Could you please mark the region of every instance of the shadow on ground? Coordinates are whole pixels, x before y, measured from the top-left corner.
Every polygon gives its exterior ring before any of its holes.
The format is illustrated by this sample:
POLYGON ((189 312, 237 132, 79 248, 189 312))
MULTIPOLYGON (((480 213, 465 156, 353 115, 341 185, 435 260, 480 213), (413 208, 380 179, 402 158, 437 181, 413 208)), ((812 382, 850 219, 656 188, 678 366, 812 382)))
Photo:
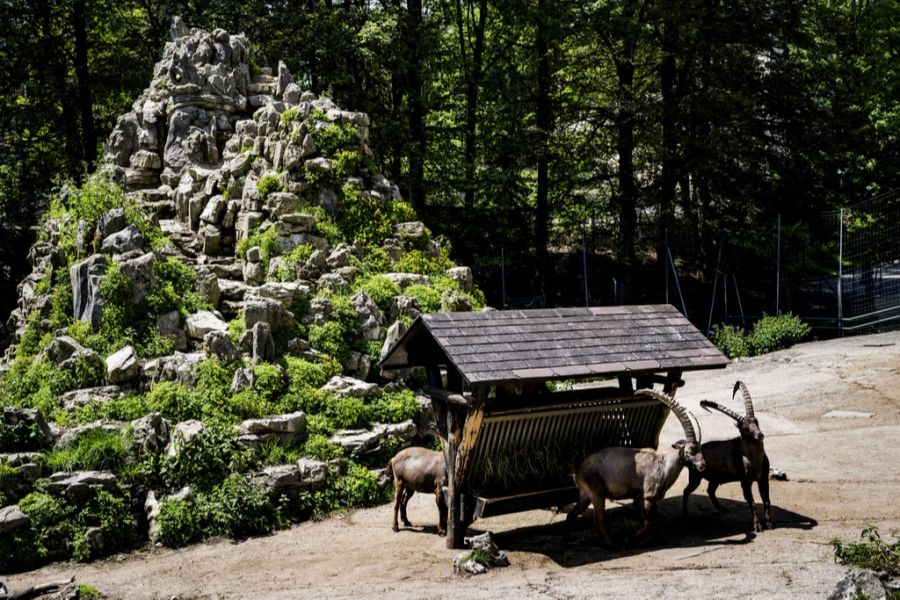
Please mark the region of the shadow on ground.
MULTIPOLYGON (((616 548, 607 549, 602 546, 594 529, 592 509, 587 510, 576 522, 571 531, 567 532, 564 515, 559 515, 556 522, 542 526, 532 526, 493 533, 493 539, 502 550, 543 554, 564 568, 568 568, 641 554, 650 550, 672 548, 697 548, 749 544, 759 535, 766 535, 766 531, 754 533, 751 529, 749 512, 745 503, 726 499, 719 499, 730 512, 721 514, 705 499, 694 498, 691 502, 691 518, 687 522, 681 518, 681 498, 667 498, 659 504, 656 536, 627 546, 623 541, 639 527, 637 510, 629 505, 607 509, 607 527, 616 548)), ((773 527, 777 529, 812 529, 819 523, 813 518, 772 506, 773 527)), ((483 533, 477 526, 469 528, 469 535, 483 533)))

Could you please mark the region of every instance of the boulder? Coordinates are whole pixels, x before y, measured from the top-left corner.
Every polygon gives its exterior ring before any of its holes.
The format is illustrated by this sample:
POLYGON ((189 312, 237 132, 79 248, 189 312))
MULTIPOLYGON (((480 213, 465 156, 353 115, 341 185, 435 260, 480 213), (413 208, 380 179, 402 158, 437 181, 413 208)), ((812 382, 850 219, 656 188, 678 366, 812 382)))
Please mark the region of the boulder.
POLYGON ((268 298, 254 298, 246 301, 244 308, 244 315, 245 329, 250 330, 257 323, 261 322, 268 323, 271 327, 273 331, 289 326, 294 323, 294 319, 293 314, 289 311, 278 301, 268 298))
POLYGON ((120 272, 130 280, 132 289, 132 300, 134 304, 138 304, 144 300, 156 286, 156 277, 154 271, 154 266, 155 258, 153 253, 149 252, 135 258, 120 262, 120 272))
POLYGON ((380 355, 380 360, 384 360, 390 350, 408 330, 406 326, 402 321, 397 320, 388 328, 380 355))
POLYGON ((256 364, 261 361, 272 362, 275 358, 275 345, 271 327, 268 323, 260 322, 254 325, 251 331, 250 352, 252 364, 256 364))
POLYGON ((300 458, 297 463, 298 473, 301 487, 305 489, 316 490, 321 489, 326 485, 328 474, 328 469, 325 463, 307 458, 300 458))
POLYGON ((318 291, 342 295, 350 291, 350 284, 340 274, 332 272, 321 275, 317 282, 318 291))
POLYGON ((184 352, 187 348, 187 338, 184 330, 181 324, 181 316, 179 311, 172 311, 162 315, 157 318, 157 328, 161 336, 174 342, 175 350, 184 352))
POLYGON ((366 353, 355 351, 350 351, 347 363, 345 365, 345 369, 353 377, 364 380, 368 377, 371 367, 371 359, 366 353))
POLYGON ((69 411, 74 411, 89 404, 103 404, 115 399, 121 398, 125 393, 123 388, 117 385, 111 385, 98 387, 80 389, 64 393, 59 397, 64 410, 69 411))
POLYGON ((126 346, 106 358, 107 374, 110 383, 116 385, 122 384, 130 381, 137 377, 140 372, 140 368, 134 348, 131 346, 126 346))
POLYGON ((393 272, 391 273, 386 273, 385 276, 398 286, 402 290, 412 285, 430 285, 430 278, 426 275, 411 273, 403 273, 393 272))
POLYGON ((509 559, 505 552, 500 550, 493 541, 490 531, 468 538, 471 549, 460 553, 454 559, 454 572, 459 573, 465 573, 475 575, 482 574, 491 568, 509 566, 509 559))
POLYGON ((368 383, 364 381, 350 377, 340 375, 336 375, 325 384, 322 389, 336 394, 342 396, 348 396, 361 398, 365 398, 373 396, 379 393, 378 385, 374 383, 368 383))
POLYGON ((242 269, 243 280, 248 284, 257 285, 265 279, 265 269, 262 263, 256 262, 245 262, 242 269))
POLYGON ((99 368, 103 363, 98 353, 91 349, 86 348, 82 346, 73 338, 69 336, 60 336, 53 339, 42 354, 47 357, 54 366, 61 369, 70 370, 76 369, 79 361, 83 361, 91 368, 99 368))
POLYGON ((192 386, 195 382, 194 368, 205 358, 205 354, 201 352, 187 353, 176 351, 173 355, 156 358, 149 360, 144 364, 143 373, 146 380, 150 383, 157 383, 165 381, 171 381, 187 386, 192 386))
POLYGON ((23 451, 38 450, 52 446, 54 442, 55 436, 52 430, 44 420, 37 409, 5 407, 2 410, 2 420, 0 420, 4 435, 0 439, 0 451, 4 452, 11 451, 19 452, 23 451))
POLYGON ((463 267, 454 267, 446 270, 445 273, 457 282, 460 290, 466 293, 471 293, 474 283, 473 273, 469 267, 461 266, 463 267))
POLYGON ((120 431, 122 424, 118 422, 101 420, 97 420, 92 422, 63 429, 59 433, 54 446, 57 450, 69 448, 77 444, 80 439, 86 435, 95 432, 104 432, 108 434, 116 434, 120 431))
POLYGON ((213 307, 217 307, 219 303, 221 295, 221 290, 219 284, 219 277, 209 266, 202 266, 196 269, 195 274, 194 290, 209 302, 213 307))
POLYGON ((211 225, 219 225, 224 216, 227 206, 227 202, 222 195, 216 195, 209 199, 200 216, 200 220, 211 225))
POLYGON ((64 495, 71 501, 81 503, 93 496, 95 492, 101 489, 110 490, 114 489, 117 481, 115 474, 107 471, 77 471, 73 472, 58 472, 51 475, 45 484, 44 488, 49 494, 64 495))
POLYGON ((267 298, 279 301, 286 309, 290 309, 295 302, 302 301, 308 297, 310 292, 310 286, 303 282, 267 282, 257 288, 248 291, 247 298, 267 298))
POLYGON ((142 250, 145 246, 145 240, 135 225, 132 224, 123 229, 104 238, 101 244, 101 252, 108 254, 120 255, 130 251, 142 250))
POLYGON ((259 419, 246 420, 236 427, 238 434, 239 443, 249 448, 259 449, 264 443, 273 443, 285 448, 295 447, 303 438, 306 431, 306 415, 302 411, 288 414, 280 415, 259 419))
POLYGON ((418 430, 414 422, 410 420, 395 424, 377 424, 370 430, 341 430, 332 435, 329 441, 340 446, 347 453, 353 455, 359 455, 373 452, 379 449, 381 442, 391 437, 395 437, 407 442, 413 440, 418 430))
POLYGON ((848 571, 836 584, 826 600, 854 600, 860 598, 864 598, 872 600, 890 600, 896 597, 896 590, 900 589, 900 578, 895 578, 892 582, 890 577, 883 572, 867 569, 855 568, 848 571))
POLYGON ((365 341, 370 341, 379 340, 382 336, 383 332, 382 327, 383 321, 383 317, 381 312, 375 303, 366 292, 361 291, 354 295, 351 300, 359 320, 361 335, 365 341))
POLYGON ((265 467, 261 472, 254 475, 252 481, 255 486, 265 491, 272 499, 282 495, 290 497, 296 497, 301 490, 301 486, 300 482, 298 469, 296 465, 277 465, 265 467))
POLYGON ((107 267, 107 258, 101 254, 96 254, 69 268, 73 297, 73 314, 75 319, 91 324, 92 328, 96 330, 100 326, 104 303, 99 293, 99 285, 107 267))
POLYGON ((347 244, 343 243, 335 247, 326 259, 326 263, 331 269, 335 269, 349 265, 350 261, 353 256, 353 248, 347 244))
POLYGON ((103 240, 109 236, 126 228, 128 224, 126 218, 124 208, 114 208, 102 214, 98 219, 95 232, 96 239, 103 240))
POLYGON ((29 524, 29 519, 21 509, 16 505, 0 508, 0 534, 4 534, 15 530, 29 524))
POLYGON ((240 354, 236 346, 226 331, 214 330, 208 332, 204 337, 204 346, 208 354, 215 357, 224 362, 230 362, 238 359, 240 354))
POLYGON ((398 223, 393 226, 394 235, 402 240, 419 240, 426 236, 426 230, 424 224, 421 222, 417 221, 415 222, 398 223))
POLYGON ((188 336, 194 339, 200 340, 204 339, 207 333, 214 331, 227 332, 227 323, 219 316, 209 311, 199 311, 187 317, 186 324, 186 328, 188 336))
POLYGON ((158 454, 165 448, 169 440, 169 422, 161 416, 160 412, 154 412, 131 422, 133 444, 141 454, 158 454))
POLYGON ((188 420, 177 423, 171 431, 170 439, 166 449, 166 455, 171 458, 178 456, 183 448, 205 432, 205 426, 200 420, 188 420))

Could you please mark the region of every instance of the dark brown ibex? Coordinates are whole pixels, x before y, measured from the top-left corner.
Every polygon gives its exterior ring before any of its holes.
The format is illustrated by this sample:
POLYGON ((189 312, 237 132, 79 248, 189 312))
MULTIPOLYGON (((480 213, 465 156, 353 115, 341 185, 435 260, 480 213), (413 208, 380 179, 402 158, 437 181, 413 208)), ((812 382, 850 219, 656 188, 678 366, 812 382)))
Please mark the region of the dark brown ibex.
POLYGON ((398 510, 405 526, 412 526, 407 517, 407 504, 415 492, 434 493, 439 512, 438 535, 446 535, 447 507, 441 490, 447 479, 445 459, 443 453, 420 447, 411 447, 400 451, 389 461, 388 468, 392 473, 395 483, 395 496, 392 527, 395 532, 399 531, 398 520, 398 510))
POLYGON ((633 537, 638 537, 649 531, 655 521, 656 505, 676 480, 682 468, 686 465, 702 471, 705 465, 700 443, 686 410, 671 397, 653 390, 639 390, 635 394, 654 398, 669 407, 679 420, 684 430, 686 439, 673 444, 672 448, 663 450, 616 447, 606 448, 585 458, 575 475, 575 482, 580 492, 580 499, 567 516, 567 531, 571 529, 576 518, 593 502, 595 527, 603 543, 608 547, 612 545, 604 524, 605 516, 605 502, 607 498, 615 500, 633 498, 640 507, 643 523, 633 537))
POLYGON ((706 409, 712 408, 732 417, 740 433, 739 437, 721 441, 711 441, 702 445, 702 451, 707 463, 707 468, 702 474, 694 471, 689 472, 689 483, 683 493, 683 517, 688 518, 688 500, 690 495, 700 484, 702 479, 708 480, 709 484, 707 492, 712 503, 721 512, 729 512, 717 499, 715 493, 720 484, 736 481, 741 483, 744 497, 750 508, 753 529, 758 532, 762 527, 754 503, 751 486, 756 481, 764 506, 765 526, 772 529, 768 479, 770 464, 764 448, 763 440, 764 436, 755 417, 751 397, 744 382, 737 381, 734 387, 733 397, 740 388, 745 405, 745 415, 741 415, 715 402, 704 400, 699 404, 706 409))

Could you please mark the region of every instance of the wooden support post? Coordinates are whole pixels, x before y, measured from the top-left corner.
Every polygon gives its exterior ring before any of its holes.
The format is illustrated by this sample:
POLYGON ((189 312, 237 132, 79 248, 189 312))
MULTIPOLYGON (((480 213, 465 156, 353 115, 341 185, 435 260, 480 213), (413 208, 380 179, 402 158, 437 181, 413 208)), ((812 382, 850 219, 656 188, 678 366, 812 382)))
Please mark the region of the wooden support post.
POLYGON ((618 378, 619 386, 623 392, 630 392, 634 390, 634 387, 630 376, 619 376, 618 378))
POLYGON ((667 372, 665 380, 663 384, 663 392, 670 396, 674 396, 678 388, 684 385, 684 381, 681 379, 682 371, 676 370, 667 372))
POLYGON ((455 404, 447 406, 449 436, 447 446, 448 487, 445 499, 448 507, 447 542, 448 548, 465 548, 464 541, 466 530, 474 519, 475 499, 467 496, 469 464, 479 437, 484 413, 484 403, 487 393, 487 389, 478 389, 475 394, 471 404, 467 406, 455 404))

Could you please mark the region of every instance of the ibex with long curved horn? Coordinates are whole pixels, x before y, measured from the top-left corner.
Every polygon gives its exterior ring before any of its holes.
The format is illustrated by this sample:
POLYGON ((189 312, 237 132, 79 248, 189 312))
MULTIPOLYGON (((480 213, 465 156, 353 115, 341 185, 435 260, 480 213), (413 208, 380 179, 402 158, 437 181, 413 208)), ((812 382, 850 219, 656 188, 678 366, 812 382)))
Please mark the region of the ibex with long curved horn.
POLYGON ((663 450, 616 447, 606 448, 585 458, 575 475, 575 482, 580 491, 580 500, 567 516, 567 529, 570 529, 576 518, 592 503, 594 508, 595 527, 602 541, 608 547, 612 545, 604 524, 606 499, 620 499, 631 498, 640 503, 643 524, 633 536, 638 537, 649 531, 655 521, 656 505, 676 480, 682 468, 686 465, 701 471, 706 467, 699 440, 686 410, 671 397, 653 390, 638 390, 635 395, 651 397, 665 404, 676 416, 684 429, 685 439, 673 444, 671 448, 663 450))
POLYGON ((704 400, 699 404, 707 411, 711 408, 723 413, 732 418, 740 433, 739 437, 722 441, 711 441, 701 445, 702 452, 707 462, 707 469, 701 474, 692 470, 689 475, 689 483, 683 493, 683 517, 688 518, 688 497, 700 484, 702 479, 708 480, 709 484, 707 492, 712 503, 721 512, 729 512, 717 499, 715 493, 719 485, 727 482, 740 481, 745 499, 751 512, 752 526, 755 531, 762 531, 762 526, 755 508, 752 492, 752 483, 756 481, 764 506, 764 519, 767 528, 772 528, 768 477, 770 465, 763 444, 764 437, 754 413, 751 397, 745 383, 737 381, 733 390, 733 396, 741 389, 745 407, 745 416, 715 402, 704 400))

